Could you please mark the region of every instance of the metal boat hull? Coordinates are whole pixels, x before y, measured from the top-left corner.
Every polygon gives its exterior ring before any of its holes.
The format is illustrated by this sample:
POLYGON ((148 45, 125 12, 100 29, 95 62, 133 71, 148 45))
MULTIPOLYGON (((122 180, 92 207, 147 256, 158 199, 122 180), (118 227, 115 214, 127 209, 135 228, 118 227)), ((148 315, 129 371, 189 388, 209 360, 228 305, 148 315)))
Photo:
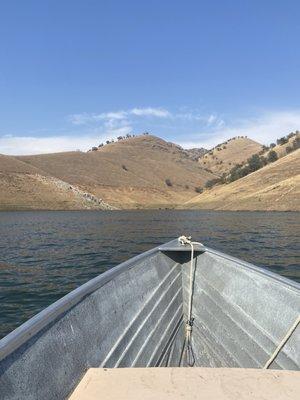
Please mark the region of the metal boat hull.
MULTIPOLYGON (((91 367, 126 367, 185 366, 184 349, 185 344, 184 325, 187 309, 190 249, 186 246, 180 246, 175 240, 138 256, 112 269, 81 286, 34 317, 0 341, 0 399, 66 399, 87 369, 91 367)), ((199 245, 195 252, 196 264, 192 310, 195 318, 192 337, 196 366, 261 368, 272 353, 300 312, 300 285, 237 259, 199 245)), ((300 368, 300 327, 298 326, 270 368, 296 370, 300 368)))

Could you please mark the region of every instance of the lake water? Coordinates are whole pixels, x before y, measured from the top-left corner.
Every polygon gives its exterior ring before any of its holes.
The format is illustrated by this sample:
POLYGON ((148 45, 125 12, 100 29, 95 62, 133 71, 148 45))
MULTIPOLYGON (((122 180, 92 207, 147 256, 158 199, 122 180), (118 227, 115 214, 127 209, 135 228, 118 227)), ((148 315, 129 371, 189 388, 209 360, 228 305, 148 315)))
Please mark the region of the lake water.
POLYGON ((299 253, 298 242, 300 219, 300 213, 231 212, 179 211, 165 210, 167 211, 119 211, 105 212, 93 211, 71 212, 0 212, 0 338, 5 335, 45 307, 88 280, 129 258, 153 247, 183 234, 189 235, 209 246, 258 265, 300 282, 300 269, 299 262, 296 258, 299 253))

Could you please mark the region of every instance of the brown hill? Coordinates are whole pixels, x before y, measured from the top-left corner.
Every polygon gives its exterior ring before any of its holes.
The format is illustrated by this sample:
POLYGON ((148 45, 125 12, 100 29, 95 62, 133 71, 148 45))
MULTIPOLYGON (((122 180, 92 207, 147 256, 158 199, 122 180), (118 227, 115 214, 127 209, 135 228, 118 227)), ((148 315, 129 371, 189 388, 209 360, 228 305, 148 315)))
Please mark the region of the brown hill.
POLYGON ((110 207, 98 198, 94 198, 91 194, 82 192, 75 187, 58 179, 52 177, 46 172, 10 156, 0 155, 0 210, 48 209, 53 210, 78 209, 106 209, 110 207))
MULTIPOLYGON (((41 171, 37 168, 36 167, 26 163, 14 157, 0 154, 0 172, 1 174, 10 173, 14 173, 31 174, 40 173, 41 171)), ((42 172, 42 173, 42 174, 47 175, 49 174, 42 172)))
POLYGON ((195 187, 202 186, 206 181, 216 176, 203 170, 197 162, 191 160, 185 152, 178 146, 153 136, 148 135, 133 138, 109 144, 94 151, 86 153, 80 152, 71 152, 41 155, 16 157, 16 159, 30 167, 34 167, 46 174, 74 186, 79 189, 90 193, 110 204, 119 208, 154 207, 167 207, 171 205, 178 205, 192 197, 195 193, 195 187))
POLYGON ((204 192, 185 203, 182 208, 191 208, 221 210, 276 210, 280 211, 293 210, 300 211, 300 148, 273 163, 234 182, 226 185, 217 186, 210 190, 204 192))
POLYGON ((246 137, 236 137, 229 140, 217 146, 211 150, 199 159, 199 163, 203 168, 207 168, 214 173, 221 175, 224 173, 228 173, 232 167, 236 164, 240 164, 246 161, 250 157, 254 154, 259 152, 262 148, 262 145, 246 137))
POLYGON ((209 151, 204 148, 193 148, 189 149, 184 149, 184 150, 186 153, 192 160, 197 161, 199 160, 199 158, 204 156, 204 155, 209 151))

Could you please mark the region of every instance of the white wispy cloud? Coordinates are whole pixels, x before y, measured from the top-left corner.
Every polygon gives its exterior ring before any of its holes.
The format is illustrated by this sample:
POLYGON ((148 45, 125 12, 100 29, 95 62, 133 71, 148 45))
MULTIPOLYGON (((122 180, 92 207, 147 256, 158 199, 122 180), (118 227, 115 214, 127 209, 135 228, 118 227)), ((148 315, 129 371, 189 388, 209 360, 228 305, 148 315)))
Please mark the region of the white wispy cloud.
POLYGON ((129 114, 137 116, 149 116, 161 118, 166 118, 171 117, 172 114, 167 110, 162 108, 156 108, 148 107, 146 108, 134 108, 129 111, 129 114))
MULTIPOLYGON (((198 147, 210 148, 234 136, 247 136, 263 144, 268 144, 280 137, 296 130, 300 130, 300 110, 289 110, 285 111, 267 111, 255 116, 228 120, 215 114, 202 115, 196 112, 170 113, 171 117, 161 117, 168 123, 160 129, 156 129, 157 135, 177 143, 187 148, 198 147)), ((72 121, 74 132, 52 135, 42 132, 43 136, 34 133, 23 136, 8 134, 0 136, 0 153, 13 155, 45 153, 80 150, 85 151, 98 144, 117 137, 132 133, 135 127, 129 117, 129 112, 121 111, 95 115, 86 113, 76 115, 72 121), (92 122, 98 122, 94 125, 88 126, 92 122)), ((151 130, 152 125, 147 122, 147 127, 142 120, 139 126, 145 129, 151 130)))
POLYGON ((69 115, 67 119, 73 124, 76 125, 82 125, 108 120, 120 120, 126 118, 127 114, 127 112, 123 111, 120 111, 116 112, 111 112, 98 114, 88 113, 85 112, 83 113, 69 115))
POLYGON ((246 136, 263 144, 269 144, 278 138, 296 130, 300 130, 300 110, 290 110, 286 111, 271 111, 265 112, 255 117, 243 118, 236 119, 226 123, 226 127, 222 120, 218 120, 220 125, 209 131, 204 129, 197 132, 189 136, 188 140, 178 140, 183 147, 189 148, 196 147, 201 147, 210 148, 234 136, 246 136))
POLYGON ((167 110, 163 108, 145 107, 147 108, 133 108, 129 110, 122 110, 96 114, 94 113, 85 113, 73 114, 68 117, 68 120, 72 122, 75 125, 84 125, 94 123, 101 121, 106 121, 127 120, 131 116, 139 117, 143 117, 166 118, 171 117, 171 113, 167 110))
POLYGON ((124 136, 132 132, 131 126, 125 126, 106 130, 105 133, 95 132, 85 135, 81 135, 75 134, 43 137, 25 136, 17 136, 7 135, 0 138, 0 154, 13 155, 24 155, 43 154, 70 151, 78 151, 76 150, 86 151, 99 144, 108 140, 114 139, 119 136, 124 136))

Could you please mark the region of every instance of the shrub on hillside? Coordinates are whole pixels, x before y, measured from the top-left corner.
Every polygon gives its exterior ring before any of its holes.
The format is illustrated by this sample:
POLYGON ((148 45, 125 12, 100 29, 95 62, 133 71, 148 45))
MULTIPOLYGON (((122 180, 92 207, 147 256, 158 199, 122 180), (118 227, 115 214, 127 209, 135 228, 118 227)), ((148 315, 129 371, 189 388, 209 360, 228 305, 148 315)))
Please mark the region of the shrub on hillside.
POLYGON ((246 175, 246 171, 245 168, 243 168, 241 164, 236 164, 230 171, 228 179, 231 183, 232 182, 236 180, 241 178, 246 175))
POLYGON ((258 157, 260 156, 258 154, 254 154, 254 155, 250 157, 247 161, 250 173, 251 172, 253 172, 259 169, 263 166, 265 165, 265 164, 262 157, 258 157))
POLYGON ((172 182, 171 181, 168 177, 165 181, 166 185, 170 187, 173 186, 172 182))
POLYGON ((205 184, 205 188, 210 189, 215 185, 220 182, 220 179, 219 178, 215 178, 215 179, 208 180, 205 184))
POLYGON ((283 137, 279 139, 277 139, 277 145, 282 145, 287 143, 288 142, 288 138, 284 137, 283 137))
POLYGON ((273 162, 277 160, 278 160, 278 157, 277 153, 273 150, 271 150, 268 155, 268 160, 269 162, 273 162))
POLYGON ((204 192, 203 191, 203 188, 201 187, 195 187, 195 192, 200 193, 204 192))

